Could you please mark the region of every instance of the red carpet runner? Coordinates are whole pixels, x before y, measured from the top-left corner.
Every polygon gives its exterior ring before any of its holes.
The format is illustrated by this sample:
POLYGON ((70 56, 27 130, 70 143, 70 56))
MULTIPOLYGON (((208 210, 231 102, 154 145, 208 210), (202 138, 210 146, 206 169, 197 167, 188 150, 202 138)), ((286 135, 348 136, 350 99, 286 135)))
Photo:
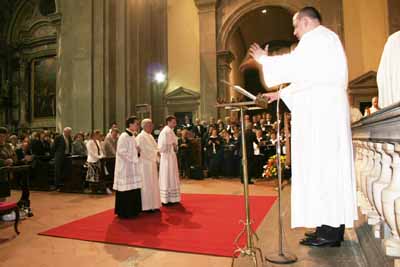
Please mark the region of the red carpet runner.
MULTIPOLYGON (((138 218, 127 220, 122 220, 114 216, 113 209, 108 210, 58 227, 39 234, 44 235, 67 238, 126 245, 175 251, 231 257, 234 250, 233 241, 244 225, 238 223, 245 216, 243 196, 225 195, 187 194, 182 194, 182 205, 163 207, 159 213, 143 213, 138 218)), ((253 227, 256 229, 272 206, 277 197, 265 196, 252 196, 250 201, 251 205, 251 216, 254 221, 253 227)), ((240 242, 244 244, 244 239, 240 242)))

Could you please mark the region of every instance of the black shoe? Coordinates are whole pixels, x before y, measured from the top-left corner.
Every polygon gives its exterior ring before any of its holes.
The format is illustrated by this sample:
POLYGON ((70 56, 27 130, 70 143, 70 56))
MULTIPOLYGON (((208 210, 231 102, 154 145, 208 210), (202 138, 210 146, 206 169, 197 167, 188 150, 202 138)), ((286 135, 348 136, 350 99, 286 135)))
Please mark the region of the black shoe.
POLYGON ((341 246, 341 242, 340 241, 328 240, 323 238, 317 237, 319 238, 308 238, 304 239, 299 242, 301 245, 317 247, 339 247, 341 246))
POLYGON ((306 231, 304 235, 308 238, 313 238, 313 239, 317 238, 317 232, 315 231, 308 231, 307 233, 306 231))

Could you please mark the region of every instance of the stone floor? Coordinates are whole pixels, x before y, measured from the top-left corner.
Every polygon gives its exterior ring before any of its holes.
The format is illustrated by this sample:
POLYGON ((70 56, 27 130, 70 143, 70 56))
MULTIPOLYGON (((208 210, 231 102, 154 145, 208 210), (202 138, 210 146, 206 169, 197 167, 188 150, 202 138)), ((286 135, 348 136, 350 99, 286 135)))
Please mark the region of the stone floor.
MULTIPOLYGON (((72 267, 110 266, 133 267, 161 267, 165 266, 184 267, 227 267, 231 265, 230 258, 171 252, 151 249, 140 248, 42 236, 36 234, 47 229, 114 207, 114 196, 107 196, 72 194, 53 192, 31 192, 32 207, 35 216, 24 220, 20 226, 21 234, 16 238, 11 225, 0 224, 0 266, 15 267, 55 267, 72 267)), ((297 241, 302 238, 304 229, 297 229, 293 230, 289 228, 290 216, 290 186, 283 190, 283 214, 285 238, 284 246, 297 255, 300 260, 292 266, 313 267, 334 266, 349 267, 366 266, 359 244, 353 230, 346 231, 346 240, 341 248, 311 248, 300 246, 297 241)), ((182 192, 189 193, 232 194, 238 195, 242 193, 242 186, 238 179, 209 179, 201 181, 187 180, 182 180, 182 192)), ((259 227, 258 233, 260 240, 258 244, 265 255, 271 253, 278 247, 277 234, 277 205, 275 205, 259 227)), ((272 185, 261 180, 250 187, 250 194, 255 195, 277 195, 272 185)), ((252 266, 248 256, 235 261, 235 267, 252 266)), ((11 199, 15 200, 20 196, 20 192, 13 192, 11 199)), ((276 266, 265 262, 263 266, 276 266)))

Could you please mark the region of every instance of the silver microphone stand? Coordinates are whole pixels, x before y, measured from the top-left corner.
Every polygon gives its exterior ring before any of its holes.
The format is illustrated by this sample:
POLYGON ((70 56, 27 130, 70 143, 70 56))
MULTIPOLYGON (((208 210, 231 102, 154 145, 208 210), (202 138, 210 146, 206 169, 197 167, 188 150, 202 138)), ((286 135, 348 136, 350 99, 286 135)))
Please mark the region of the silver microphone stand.
POLYGON ((280 114, 280 92, 282 88, 282 85, 280 85, 278 93, 276 114, 277 116, 277 134, 276 153, 277 161, 278 183, 278 210, 279 218, 278 216, 279 224, 279 248, 278 252, 273 253, 265 257, 266 260, 272 263, 279 264, 289 264, 293 263, 297 261, 297 257, 293 254, 283 250, 283 224, 281 206, 282 184, 281 152, 280 133, 280 123, 281 119, 280 114))

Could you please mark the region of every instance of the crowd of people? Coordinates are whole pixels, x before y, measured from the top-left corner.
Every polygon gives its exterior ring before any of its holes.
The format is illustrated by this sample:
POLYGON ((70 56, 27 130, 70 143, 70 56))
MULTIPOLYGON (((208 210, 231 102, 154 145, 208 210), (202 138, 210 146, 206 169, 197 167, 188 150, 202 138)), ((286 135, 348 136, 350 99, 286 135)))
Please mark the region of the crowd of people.
MULTIPOLYGON (((112 176, 116 173, 114 164, 105 167, 99 162, 105 158, 115 159, 117 155, 117 148, 122 134, 115 122, 106 133, 96 130, 91 133, 78 132, 73 135, 73 130, 69 127, 64 128, 63 133, 58 134, 46 129, 23 134, 18 136, 9 132, 6 128, 1 128, 0 135, 0 167, 9 166, 50 164, 54 169, 54 179, 50 181, 50 190, 60 190, 63 186, 66 177, 72 166, 71 157, 86 157, 85 165, 86 171, 85 182, 89 192, 112 194, 111 185, 101 180, 101 173, 105 172, 112 176)), ((184 122, 171 128, 177 138, 176 150, 173 148, 174 156, 177 157, 179 176, 191 178, 216 177, 241 177, 241 142, 239 121, 232 117, 227 117, 223 120, 210 118, 208 122, 197 119, 193 122, 186 116, 184 122)), ((250 177, 262 177, 262 169, 268 158, 275 153, 276 134, 275 132, 277 124, 267 112, 251 116, 246 114, 244 124, 246 128, 247 153, 248 157, 250 177)), ((154 137, 154 142, 159 142, 165 125, 145 130, 147 119, 132 132, 139 140, 144 139, 143 135, 154 137), (139 133, 142 127, 142 134, 139 133)), ((28 181, 30 175, 20 175, 18 182, 23 192, 21 197, 20 204, 30 208, 28 181)), ((0 201, 11 194, 9 182, 5 180, 6 174, 2 171, 0 186, 0 201)))

